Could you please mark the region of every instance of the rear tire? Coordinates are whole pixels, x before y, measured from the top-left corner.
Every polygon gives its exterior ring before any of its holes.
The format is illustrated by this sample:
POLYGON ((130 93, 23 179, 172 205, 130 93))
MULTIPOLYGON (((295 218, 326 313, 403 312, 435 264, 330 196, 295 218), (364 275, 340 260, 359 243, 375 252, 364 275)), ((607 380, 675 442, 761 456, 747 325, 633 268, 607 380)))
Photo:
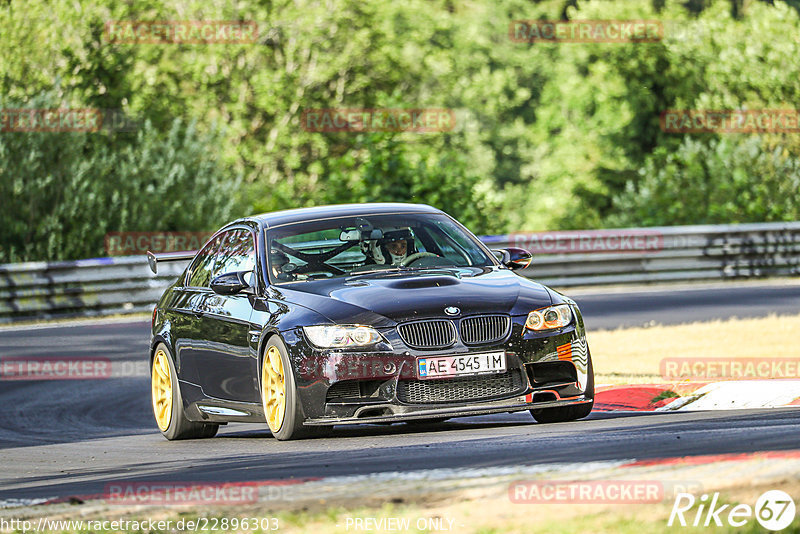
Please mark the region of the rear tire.
POLYGON ((165 344, 159 343, 156 347, 151 365, 151 395, 154 414, 158 428, 166 439, 172 440, 210 438, 216 435, 219 425, 192 422, 187 419, 184 411, 183 402, 173 360, 165 344))
POLYGON ((566 422, 584 418, 590 414, 593 408, 594 400, 594 377, 591 356, 589 353, 589 361, 587 377, 587 384, 585 394, 593 399, 590 403, 561 407, 529 410, 531 414, 538 423, 551 423, 566 422))

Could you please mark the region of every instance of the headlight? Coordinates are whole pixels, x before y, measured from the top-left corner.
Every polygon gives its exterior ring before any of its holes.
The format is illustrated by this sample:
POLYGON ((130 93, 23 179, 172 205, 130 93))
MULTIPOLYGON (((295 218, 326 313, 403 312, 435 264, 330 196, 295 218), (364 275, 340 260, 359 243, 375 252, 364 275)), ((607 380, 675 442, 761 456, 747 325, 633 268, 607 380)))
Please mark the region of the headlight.
POLYGON ((377 343, 383 339, 381 335, 375 329, 365 326, 322 325, 323 326, 311 326, 303 327, 303 331, 312 344, 321 348, 338 348, 371 345, 377 343))
POLYGON ((566 327, 571 323, 573 314, 569 305, 565 304, 561 304, 544 308, 530 312, 527 318, 525 325, 527 329, 539 331, 566 327))

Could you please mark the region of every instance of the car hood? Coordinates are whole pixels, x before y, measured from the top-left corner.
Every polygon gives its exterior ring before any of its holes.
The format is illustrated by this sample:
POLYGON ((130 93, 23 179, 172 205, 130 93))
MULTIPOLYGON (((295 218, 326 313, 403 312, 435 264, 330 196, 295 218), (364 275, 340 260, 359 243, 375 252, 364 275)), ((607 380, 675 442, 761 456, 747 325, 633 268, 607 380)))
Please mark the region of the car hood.
POLYGON ((446 316, 444 309, 453 306, 460 309, 460 316, 487 313, 506 313, 514 315, 524 315, 531 311, 551 304, 551 295, 544 286, 515 274, 507 269, 487 268, 466 268, 462 269, 442 269, 414 272, 380 273, 355 277, 297 282, 280 286, 280 292, 287 301, 312 309, 338 324, 368 324, 376 326, 390 326, 403 321, 446 316))

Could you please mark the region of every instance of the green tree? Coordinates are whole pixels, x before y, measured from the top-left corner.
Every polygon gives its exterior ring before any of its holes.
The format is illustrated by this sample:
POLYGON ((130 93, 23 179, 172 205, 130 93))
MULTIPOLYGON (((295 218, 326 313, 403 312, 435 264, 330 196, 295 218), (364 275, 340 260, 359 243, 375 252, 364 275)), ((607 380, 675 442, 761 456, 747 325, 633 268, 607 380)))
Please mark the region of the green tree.
MULTIPOLYGON (((230 190, 236 182, 224 174, 211 149, 218 143, 219 135, 199 132, 194 124, 185 124, 176 119, 167 132, 160 133, 146 120, 138 131, 122 136, 100 132, 5 132, 0 134, 0 225, 3 229, 0 262, 70 259, 103 256, 106 233, 114 231, 214 230, 231 216, 233 208, 230 190)), ((52 95, 41 95, 31 99, 26 107, 49 109, 62 107, 52 95)), ((0 99, 0 108, 19 108, 19 104, 0 99)))
POLYGON ((381 134, 359 136, 355 144, 356 148, 345 155, 326 163, 327 186, 322 201, 326 203, 369 202, 414 202, 430 204, 471 223, 471 230, 480 233, 501 232, 504 226, 497 205, 492 204, 488 194, 480 189, 483 180, 471 172, 466 158, 455 153, 431 149, 411 154, 408 146, 393 135, 381 134))
POLYGON ((617 200, 620 210, 609 219, 612 224, 622 226, 638 225, 651 226, 682 224, 718 224, 771 221, 791 221, 800 219, 800 158, 783 143, 768 147, 769 140, 756 135, 743 137, 730 135, 721 138, 697 139, 686 137, 676 152, 661 147, 649 158, 641 171, 642 177, 634 187, 631 181, 628 188, 617 200))
MULTIPOLYGON (((0 1, 0 92, 8 106, 36 107, 42 94, 58 106, 116 108, 143 121, 141 134, 2 134, 5 202, 13 203, 14 222, 23 226, 48 219, 42 204, 58 215, 54 222, 2 233, 3 258, 76 258, 98 248, 86 245, 87 218, 95 217, 101 231, 132 229, 210 229, 229 216, 330 202, 389 200, 427 202, 447 210, 478 232, 496 232, 682 221, 717 220, 728 193, 709 194, 712 205, 693 204, 673 220, 662 193, 634 195, 641 191, 666 191, 674 176, 661 168, 667 164, 685 179, 706 180, 706 170, 692 163, 694 154, 728 154, 744 165, 742 151, 755 150, 767 162, 776 149, 785 159, 757 167, 776 176, 751 175, 736 187, 749 187, 756 199, 748 217, 779 217, 763 207, 772 198, 761 182, 782 183, 779 175, 800 152, 796 134, 750 141, 711 134, 677 135, 660 130, 658 116, 665 109, 729 109, 794 106, 800 95, 800 44, 798 11, 781 1, 729 0, 509 0, 457 2, 450 0, 333 0, 329 2, 183 0, 169 4, 160 0, 47 2, 43 0, 0 1), (433 134, 358 134, 306 132, 300 120, 304 109, 337 108, 451 108, 458 120, 454 130, 433 134), (660 19, 668 35, 659 43, 517 43, 508 38, 512 19, 660 19), (225 45, 111 44, 103 34, 106 21, 205 20, 257 21, 259 28, 257 42, 225 45), (145 176, 172 176, 188 191, 185 197, 155 189, 157 200, 181 198, 152 212, 145 176), (180 169, 203 176, 195 189, 180 169), (31 199, 23 191, 37 191, 41 196, 31 199), (19 172, 23 163, 37 173, 19 172)), ((791 213, 797 197, 788 193, 783 213, 791 213)))

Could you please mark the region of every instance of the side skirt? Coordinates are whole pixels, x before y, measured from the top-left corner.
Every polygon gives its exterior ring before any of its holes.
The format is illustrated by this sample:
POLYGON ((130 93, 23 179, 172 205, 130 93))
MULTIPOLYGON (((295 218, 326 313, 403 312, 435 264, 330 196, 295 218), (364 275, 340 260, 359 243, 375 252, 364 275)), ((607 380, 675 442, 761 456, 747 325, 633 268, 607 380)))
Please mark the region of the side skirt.
POLYGON ((203 392, 201 387, 192 383, 181 381, 180 386, 184 399, 184 409, 188 419, 196 422, 217 423, 242 422, 265 423, 263 409, 260 403, 238 402, 206 396, 203 392))

